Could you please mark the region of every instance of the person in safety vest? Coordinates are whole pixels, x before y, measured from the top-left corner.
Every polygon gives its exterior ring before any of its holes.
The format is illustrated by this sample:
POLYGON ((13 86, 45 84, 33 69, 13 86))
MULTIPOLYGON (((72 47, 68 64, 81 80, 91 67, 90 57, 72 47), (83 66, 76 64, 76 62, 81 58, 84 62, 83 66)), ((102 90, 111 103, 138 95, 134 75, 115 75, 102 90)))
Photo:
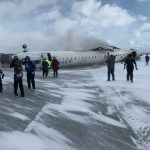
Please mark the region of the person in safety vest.
POLYGON ((51 61, 47 59, 46 60, 48 64, 48 68, 50 69, 51 65, 51 61))
POLYGON ((48 67, 49 65, 45 57, 42 62, 42 68, 43 74, 43 78, 46 77, 47 77, 48 73, 48 67))

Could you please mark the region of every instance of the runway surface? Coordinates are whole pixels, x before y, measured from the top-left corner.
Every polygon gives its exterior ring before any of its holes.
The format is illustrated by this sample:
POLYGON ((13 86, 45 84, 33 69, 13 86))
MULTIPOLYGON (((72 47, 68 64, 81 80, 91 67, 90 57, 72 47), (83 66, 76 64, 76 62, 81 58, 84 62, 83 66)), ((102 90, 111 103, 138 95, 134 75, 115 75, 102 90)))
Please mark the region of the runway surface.
POLYGON ((3 150, 69 150, 127 150, 149 150, 150 144, 150 103, 149 96, 150 82, 149 78, 150 72, 150 66, 145 66, 143 59, 137 62, 138 67, 138 71, 134 71, 134 83, 126 82, 126 72, 123 68, 123 64, 116 64, 115 71, 116 81, 107 81, 107 66, 96 66, 85 68, 64 69, 59 71, 59 78, 53 78, 52 71, 46 79, 42 79, 42 73, 38 71, 36 73, 36 87, 35 91, 27 89, 26 76, 24 72, 24 81, 25 97, 23 98, 19 96, 17 98, 13 93, 13 70, 5 70, 5 78, 3 81, 4 90, 0 97, 0 149, 3 150))

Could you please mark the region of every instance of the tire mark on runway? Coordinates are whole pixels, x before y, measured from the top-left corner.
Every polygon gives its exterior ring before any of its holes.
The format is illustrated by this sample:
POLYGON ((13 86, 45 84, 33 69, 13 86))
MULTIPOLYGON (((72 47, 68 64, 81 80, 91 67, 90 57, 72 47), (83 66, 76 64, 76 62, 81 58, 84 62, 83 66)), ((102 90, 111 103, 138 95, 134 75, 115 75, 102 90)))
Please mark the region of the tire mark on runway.
POLYGON ((135 134, 136 136, 135 138, 137 139, 136 144, 140 149, 141 145, 145 150, 148 150, 147 144, 149 144, 150 140, 150 125, 149 118, 145 115, 144 117, 144 112, 148 112, 150 110, 146 110, 150 107, 145 107, 146 105, 150 105, 143 101, 138 97, 137 97, 130 92, 122 90, 112 87, 109 87, 107 88, 111 89, 114 94, 112 95, 119 97, 120 99, 120 103, 115 103, 115 98, 113 101, 108 98, 109 96, 108 94, 107 100, 109 100, 110 104, 112 104, 115 108, 117 112, 123 120, 128 127, 130 127, 135 134), (140 117, 139 114, 142 114, 140 117))

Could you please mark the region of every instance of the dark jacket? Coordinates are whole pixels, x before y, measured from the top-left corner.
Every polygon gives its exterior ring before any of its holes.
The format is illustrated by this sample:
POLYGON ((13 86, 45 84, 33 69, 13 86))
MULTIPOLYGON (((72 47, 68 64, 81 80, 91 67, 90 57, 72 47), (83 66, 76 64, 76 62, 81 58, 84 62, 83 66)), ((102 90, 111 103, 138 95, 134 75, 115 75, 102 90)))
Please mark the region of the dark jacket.
POLYGON ((42 63, 42 70, 48 70, 49 66, 48 62, 46 61, 48 60, 43 60, 42 63))
POLYGON ((145 57, 145 61, 149 61, 149 56, 147 54, 145 57))
POLYGON ((137 69, 137 66, 135 60, 132 58, 128 58, 125 60, 124 69, 126 67, 128 69, 134 69, 134 64, 137 69))
POLYGON ((10 68, 14 68, 14 73, 17 74, 22 73, 23 72, 22 65, 22 61, 21 60, 17 58, 17 59, 12 60, 11 65, 10 63, 10 68))
POLYGON ((114 69, 115 64, 115 60, 114 56, 110 56, 112 57, 109 57, 107 61, 106 61, 108 69, 114 69))
POLYGON ((13 59, 10 65, 11 68, 14 68, 14 76, 16 80, 22 79, 23 75, 22 61, 20 59, 16 58, 17 59, 13 59))
POLYGON ((4 74, 2 69, 0 69, 0 78, 3 79, 4 78, 4 74))
POLYGON ((25 69, 27 73, 31 73, 35 72, 35 64, 31 61, 29 57, 25 57, 27 58, 21 63, 24 65, 25 65, 25 69))
POLYGON ((52 61, 51 67, 53 68, 51 69, 59 69, 59 62, 55 57, 52 61))

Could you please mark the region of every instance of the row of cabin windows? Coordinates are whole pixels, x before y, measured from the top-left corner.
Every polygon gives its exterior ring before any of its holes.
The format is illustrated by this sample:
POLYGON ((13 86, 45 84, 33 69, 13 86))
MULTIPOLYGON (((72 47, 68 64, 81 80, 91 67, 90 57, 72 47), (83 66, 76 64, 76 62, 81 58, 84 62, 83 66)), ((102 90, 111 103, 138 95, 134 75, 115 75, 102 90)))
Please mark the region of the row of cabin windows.
MULTIPOLYGON (((79 57, 79 59, 85 59, 90 58, 88 59, 93 58, 91 59, 96 58, 105 58, 107 56, 83 56, 85 57, 81 56, 83 57, 79 57)), ((123 54, 118 54, 114 56, 119 56, 122 57, 126 55, 123 54)), ((67 57, 66 60, 72 60, 73 60, 72 56, 70 59, 67 57)), ((64 58, 59 58, 62 59, 64 62, 65 58, 64 58)), ((74 61, 75 60, 78 58, 74 57, 74 61)))
MULTIPOLYGON (((88 59, 93 58, 91 59, 96 58, 105 58, 107 56, 83 56, 85 57, 82 56, 81 58, 84 59, 90 58, 88 59)), ((117 56, 124 57, 126 55, 122 54, 116 54, 118 55, 114 55, 117 56)), ((74 60, 78 59, 75 57, 74 56, 74 60)), ((71 60, 73 60, 72 56, 70 59, 71 60)), ((66 58, 66 60, 69 60, 69 58, 66 58)), ((42 54, 42 59, 44 57, 42 54)), ((62 59, 63 59, 64 62, 64 58, 59 58, 62 59)), ((80 60, 80 56, 79 58, 80 60)))
MULTIPOLYGON (((107 56, 83 56, 85 57, 81 56, 83 57, 79 57, 79 59, 85 59, 90 58, 88 59, 93 58, 91 59, 98 58, 105 58, 107 56)), ((70 64, 73 59, 73 58, 72 56, 69 60, 68 56, 65 61, 65 58, 61 58, 60 58, 60 62, 64 64, 65 64, 69 62, 70 64), (61 60, 62 59, 62 62, 61 60)), ((114 55, 117 56, 124 57, 126 55, 124 54, 116 54, 118 55, 114 55)), ((74 57, 74 61, 75 60, 78 58, 74 57)))
MULTIPOLYGON (((104 58, 104 56, 83 56, 85 57, 81 56, 83 57, 78 57, 79 60, 80 59, 85 59, 90 58, 88 59, 93 58, 104 58)), ((70 59, 67 57, 66 60, 72 60, 73 60, 72 56, 70 59)), ((65 58, 61 58, 59 59, 65 60, 65 58)), ((74 56, 74 60, 78 59, 75 57, 74 56)))
MULTIPOLYGON (((69 62, 70 64, 73 59, 72 56, 69 61, 69 58, 66 58, 66 61, 65 58, 61 58, 60 57, 60 63, 65 64, 69 62), (62 59, 62 62, 61 60, 62 59)), ((81 58, 79 57, 80 58, 78 59, 85 59, 90 58, 88 59, 93 58, 91 59, 96 58, 103 58, 103 56, 87 56, 83 57, 83 56, 81 58)), ((75 60, 78 58, 74 57, 74 61, 75 60)))

